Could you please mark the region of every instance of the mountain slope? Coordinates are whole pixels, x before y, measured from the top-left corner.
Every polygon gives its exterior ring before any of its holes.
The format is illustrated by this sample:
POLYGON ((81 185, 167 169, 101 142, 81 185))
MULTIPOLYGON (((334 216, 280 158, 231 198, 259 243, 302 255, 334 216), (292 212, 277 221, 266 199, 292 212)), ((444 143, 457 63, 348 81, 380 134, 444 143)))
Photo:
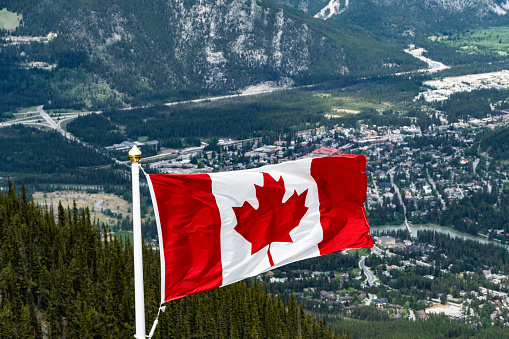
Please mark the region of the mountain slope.
POLYGON ((509 1, 505 0, 331 0, 330 2, 322 0, 277 0, 280 2, 308 12, 310 15, 314 15, 327 6, 331 7, 332 3, 336 4, 336 13, 330 17, 322 15, 323 18, 356 24, 378 33, 384 33, 391 36, 397 34, 410 36, 457 28, 462 29, 480 25, 498 25, 509 23, 509 1))
MULTIPOLYGON (((2 252, 0 262, 0 338, 129 338, 135 333, 133 247, 128 237, 106 235, 106 227, 101 233, 97 224, 91 223, 89 210, 78 209, 74 203, 73 208, 64 209, 61 204, 55 208, 56 215, 46 207, 42 208, 28 199, 24 186, 18 194, 14 186, 10 185, 7 193, 0 192, 0 246, 2 252)), ((269 297, 257 282, 250 284, 240 282, 226 287, 193 295, 166 303, 166 311, 161 314, 154 338, 292 338, 339 339, 327 326, 324 319, 318 321, 296 304, 292 297, 286 306, 278 296, 269 297)), ((144 280, 147 330, 159 309, 160 277, 159 253, 148 246, 143 246, 144 280)))
POLYGON ((94 0, 73 1, 45 0, 10 0, 7 4, 8 10, 23 14, 23 24, 13 35, 45 36, 52 31, 59 36, 45 44, 4 46, 0 53, 10 54, 17 64, 42 61, 57 65, 56 73, 66 69, 65 77, 52 86, 55 92, 83 101, 88 88, 82 88, 85 82, 95 89, 101 87, 102 101, 122 99, 128 101, 138 98, 173 97, 227 92, 265 81, 275 81, 281 83, 304 83, 339 76, 387 72, 389 67, 396 67, 391 73, 416 67, 416 61, 405 55, 394 45, 376 40, 363 32, 347 32, 327 25, 304 13, 261 0, 211 0, 174 2, 161 0, 121 1, 102 2, 94 0), (75 85, 78 78, 80 86, 75 85))

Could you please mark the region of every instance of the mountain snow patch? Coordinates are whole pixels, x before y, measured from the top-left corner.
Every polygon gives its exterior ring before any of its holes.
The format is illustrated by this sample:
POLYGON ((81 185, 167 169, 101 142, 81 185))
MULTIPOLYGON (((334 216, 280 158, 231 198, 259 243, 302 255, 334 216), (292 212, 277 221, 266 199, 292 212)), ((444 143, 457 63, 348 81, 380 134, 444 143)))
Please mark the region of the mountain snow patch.
POLYGON ((503 15, 507 14, 506 10, 509 10, 509 0, 505 0, 503 4, 499 5, 493 0, 427 0, 423 1, 427 6, 431 6, 433 7, 437 5, 447 10, 450 10, 460 12, 470 9, 478 10, 480 14, 482 13, 486 14, 486 11, 491 11, 499 15, 503 15))
POLYGON ((273 37, 272 44, 273 53, 273 57, 275 64, 276 68, 280 68, 282 63, 283 55, 281 51, 281 41, 283 32, 284 22, 284 17, 283 12, 282 10, 278 12, 276 16, 277 20, 275 25, 278 31, 277 32, 273 37))
POLYGON ((349 4, 349 0, 345 0, 345 5, 343 9, 341 9, 341 5, 340 0, 330 0, 330 2, 316 14, 313 16, 316 18, 321 18, 325 20, 326 20, 334 15, 339 14, 340 14, 345 11, 349 4))
POLYGON ((500 15, 505 15, 507 12, 498 5, 497 6, 496 4, 492 6, 491 9, 493 11, 497 14, 500 15))
POLYGON ((222 51, 214 52, 213 53, 209 47, 207 47, 206 50, 207 58, 206 56, 207 61, 211 64, 218 64, 223 63, 227 61, 225 57, 224 56, 222 51))

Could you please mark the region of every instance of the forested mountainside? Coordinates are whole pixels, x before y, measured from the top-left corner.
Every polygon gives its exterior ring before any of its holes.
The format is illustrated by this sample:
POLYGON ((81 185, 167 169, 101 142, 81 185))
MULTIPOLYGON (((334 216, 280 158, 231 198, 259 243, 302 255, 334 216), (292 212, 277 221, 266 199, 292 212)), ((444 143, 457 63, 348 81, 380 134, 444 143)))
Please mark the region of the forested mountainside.
POLYGON ((411 38, 417 35, 424 35, 432 33, 439 33, 454 29, 465 29, 481 25, 492 25, 507 24, 509 20, 509 1, 504 0, 370 0, 278 0, 278 2, 288 5, 318 17, 329 20, 353 23, 376 33, 411 38))
POLYGON ((95 105, 146 100, 180 98, 233 91, 266 81, 272 81, 279 85, 311 83, 353 75, 392 73, 413 69, 420 62, 402 52, 401 48, 389 42, 378 40, 366 31, 355 29, 344 29, 315 18, 301 11, 278 5, 268 0, 204 0, 199 2, 189 1, 106 1, 8 0, 1 3, 9 11, 23 16, 18 29, 0 31, 0 62, 7 79, 0 88, 9 100, 27 88, 39 89, 32 95, 68 105, 73 103, 95 105), (11 37, 44 37, 43 42, 14 43, 11 37), (44 62, 55 68, 51 70, 36 68, 32 62, 44 62), (13 81, 24 86, 8 87, 13 81), (19 75, 20 67, 25 74, 18 80, 19 75))
MULTIPOLYGON (((97 225, 91 224, 89 210, 65 209, 59 205, 55 216, 51 210, 41 208, 27 199, 24 188, 18 193, 12 184, 8 192, 0 195, 0 316, 0 338, 128 338, 134 334, 134 301, 133 246, 128 240, 114 238, 105 242, 97 225)), ((167 310, 161 315, 155 337, 165 338, 339 338, 329 330, 324 320, 318 321, 308 314, 291 299, 287 306, 277 297, 271 297, 256 283, 250 286, 243 282, 191 296, 167 303, 167 310)), ((151 324, 159 307, 160 279, 159 253, 145 246, 143 251, 147 329, 151 324)))

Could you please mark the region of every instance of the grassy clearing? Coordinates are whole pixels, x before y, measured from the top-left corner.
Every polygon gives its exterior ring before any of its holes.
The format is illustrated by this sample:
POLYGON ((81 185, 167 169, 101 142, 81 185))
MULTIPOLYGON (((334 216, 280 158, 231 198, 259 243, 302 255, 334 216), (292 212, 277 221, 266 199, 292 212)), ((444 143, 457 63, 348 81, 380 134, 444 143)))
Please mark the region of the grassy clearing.
POLYGON ((330 99, 333 113, 334 114, 336 113, 345 115, 348 114, 356 114, 363 110, 368 109, 382 109, 380 110, 390 109, 393 105, 387 102, 371 101, 367 98, 356 97, 352 96, 335 96, 330 99))
POLYGON ((361 256, 365 256, 370 254, 370 249, 366 248, 360 248, 362 249, 357 249, 359 255, 361 256))
POLYGON ((471 30, 443 36, 433 36, 429 37, 430 40, 442 43, 455 48, 461 52, 467 54, 479 54, 494 53, 505 57, 509 51, 509 26, 506 27, 497 27, 471 30))
POLYGON ((0 10, 0 29, 12 31, 19 27, 20 22, 22 19, 22 15, 18 15, 17 13, 11 12, 5 8, 0 10))
POLYGON ((361 274, 361 269, 359 268, 355 268, 351 270, 353 276, 357 276, 361 274))
POLYGON ((370 101, 369 97, 362 97, 341 92, 334 92, 330 93, 318 93, 314 95, 325 101, 327 101, 331 108, 330 113, 323 115, 327 118, 337 118, 353 114, 358 114, 362 111, 368 109, 377 109, 381 110, 394 109, 394 105, 390 103, 373 100, 370 101))
POLYGON ((80 113, 84 112, 84 110, 66 109, 48 109, 50 110, 45 110, 48 114, 51 113, 57 114, 74 113, 80 113))
MULTIPOLYGON (((48 132, 54 131, 54 129, 48 126, 45 126, 37 125, 35 126, 43 131, 48 132)), ((42 119, 39 121, 42 123, 44 123, 44 120, 42 119)))
POLYGON ((367 110, 373 110, 384 111, 388 110, 399 111, 404 111, 408 108, 408 104, 413 102, 414 97, 418 94, 421 89, 421 81, 417 78, 393 77, 388 77, 340 89, 331 90, 324 93, 316 93, 315 97, 325 101, 330 108, 329 116, 336 117, 347 116, 353 114, 357 114, 367 110))
POLYGON ((107 224, 108 225, 115 225, 118 219, 116 217, 105 215, 98 206, 103 207, 112 211, 117 211, 123 215, 124 217, 131 214, 130 209, 130 203, 126 201, 121 197, 113 194, 99 193, 88 193, 80 191, 56 191, 51 193, 35 192, 33 195, 33 199, 36 203, 53 205, 55 209, 60 201, 64 207, 72 207, 75 200, 78 208, 83 208, 88 207, 91 213, 91 218, 107 224), (102 200, 103 202, 97 205, 102 200))
POLYGON ((130 240, 132 244, 133 242, 133 233, 131 232, 124 231, 120 231, 115 233, 115 237, 123 238, 128 237, 130 240))
POLYGON ((63 122, 62 121, 61 128, 66 131, 67 131, 67 128, 66 128, 69 123, 75 119, 70 119, 68 120, 67 120, 63 122))
POLYGON ((357 252, 359 255, 360 256, 365 256, 370 254, 370 249, 366 248, 361 248, 359 249, 351 249, 347 251, 349 255, 350 254, 353 255, 357 252))
POLYGON ((18 112, 15 113, 24 113, 33 112, 37 112, 37 107, 39 106, 31 106, 33 107, 22 108, 16 111, 18 112))

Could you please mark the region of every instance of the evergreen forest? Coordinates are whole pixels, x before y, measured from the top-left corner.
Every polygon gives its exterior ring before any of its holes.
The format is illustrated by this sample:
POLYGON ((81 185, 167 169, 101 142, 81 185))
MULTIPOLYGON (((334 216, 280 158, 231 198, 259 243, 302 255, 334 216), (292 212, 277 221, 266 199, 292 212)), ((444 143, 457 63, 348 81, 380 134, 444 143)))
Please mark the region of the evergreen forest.
MULTIPOLYGON (((7 192, 0 195, 0 296, 0 338, 128 338, 134 334, 134 305, 133 246, 128 239, 104 239, 97 223, 91 221, 88 209, 64 208, 60 205, 57 210, 41 208, 28 199, 24 185, 19 192, 12 183, 7 192)), ((154 338, 340 338, 330 330, 324 319, 317 320, 298 306, 293 297, 286 306, 276 294, 270 293, 255 281, 242 282, 222 288, 198 294, 167 303, 166 311, 160 316, 154 338)), ((147 328, 150 327, 159 307, 160 275, 159 253, 145 246, 143 250, 144 265, 145 297, 147 328)), ((347 333, 342 338, 350 338, 347 333)))
POLYGON ((111 170, 112 161, 109 157, 93 149, 75 141, 71 141, 54 131, 46 131, 21 125, 14 126, 0 129, 0 147, 3 151, 3 159, 0 173, 2 184, 5 185, 7 176, 17 183, 23 182, 27 185, 34 185, 43 186, 47 184, 90 185, 125 185, 129 182, 123 173, 128 167, 122 168, 117 165, 111 170))

